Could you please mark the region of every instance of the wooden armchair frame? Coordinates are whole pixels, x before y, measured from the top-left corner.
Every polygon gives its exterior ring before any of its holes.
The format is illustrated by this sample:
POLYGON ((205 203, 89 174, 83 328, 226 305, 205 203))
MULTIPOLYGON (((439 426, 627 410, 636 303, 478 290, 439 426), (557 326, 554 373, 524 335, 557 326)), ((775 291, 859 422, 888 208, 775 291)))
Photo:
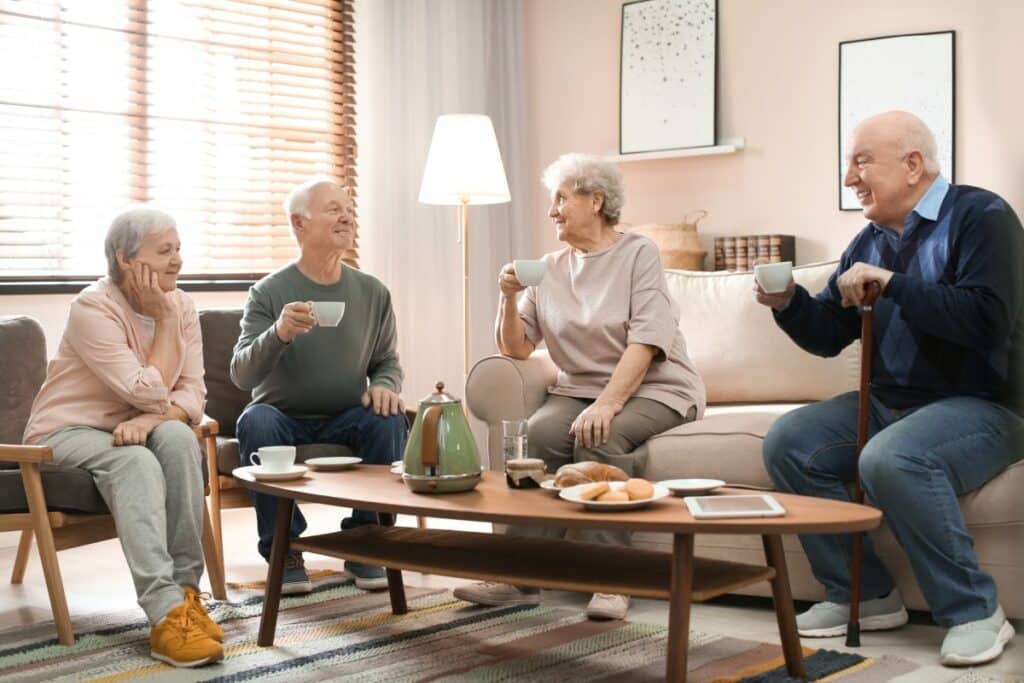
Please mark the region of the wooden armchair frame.
MULTIPOLYGON (((19 445, 0 445, 0 461, 19 463, 29 513, 0 513, 0 531, 22 531, 11 577, 11 584, 22 584, 33 536, 35 535, 59 642, 64 645, 72 645, 75 640, 56 551, 115 538, 118 534, 111 514, 77 514, 49 511, 46 503, 39 464, 52 461, 52 450, 45 446, 19 445)), ((204 504, 202 545, 213 596, 218 599, 226 599, 222 554, 215 539, 209 511, 204 504)), ((196 435, 204 442, 207 453, 215 452, 215 436, 219 427, 215 421, 208 421, 194 428, 196 435)), ((216 489, 212 479, 207 491, 216 489)))

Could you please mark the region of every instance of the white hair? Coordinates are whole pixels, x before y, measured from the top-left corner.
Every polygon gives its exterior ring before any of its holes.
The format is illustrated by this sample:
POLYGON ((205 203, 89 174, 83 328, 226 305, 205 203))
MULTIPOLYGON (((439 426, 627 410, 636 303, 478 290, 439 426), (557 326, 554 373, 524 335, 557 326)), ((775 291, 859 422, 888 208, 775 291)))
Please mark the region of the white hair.
POLYGON ((143 204, 126 206, 113 219, 106 235, 104 248, 108 266, 108 275, 116 282, 120 282, 121 272, 117 259, 117 253, 120 249, 125 259, 134 257, 140 250, 146 237, 150 234, 176 227, 176 223, 172 216, 165 211, 143 204))
POLYGON ((292 215, 299 215, 309 218, 308 209, 311 191, 315 188, 327 184, 337 185, 337 181, 325 174, 317 174, 292 189, 284 201, 283 206, 287 218, 290 225, 292 215))
POLYGON ((604 220, 610 227, 618 224, 624 201, 624 185, 621 171, 614 165, 597 156, 578 153, 569 153, 561 156, 544 170, 542 177, 543 184, 552 192, 569 180, 572 184, 574 192, 589 194, 600 191, 604 198, 600 212, 604 220))
POLYGON ((916 150, 920 152, 922 156, 925 170, 929 175, 938 175, 941 171, 941 166, 938 160, 936 139, 934 135, 924 122, 918 119, 915 125, 909 125, 906 130, 906 135, 900 138, 901 151, 904 155, 916 150))

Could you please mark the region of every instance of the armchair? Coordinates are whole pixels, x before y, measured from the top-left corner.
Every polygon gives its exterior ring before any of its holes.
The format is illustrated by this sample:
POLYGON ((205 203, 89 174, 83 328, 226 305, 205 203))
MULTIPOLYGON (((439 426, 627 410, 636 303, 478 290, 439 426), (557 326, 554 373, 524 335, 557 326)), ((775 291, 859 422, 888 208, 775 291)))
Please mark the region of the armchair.
MULTIPOLYGON (((60 643, 66 645, 75 643, 56 551, 117 537, 114 521, 88 472, 78 468, 54 466, 50 447, 22 445, 21 439, 34 398, 45 378, 46 364, 45 338, 39 322, 28 316, 0 317, 0 532, 17 531, 21 533, 11 578, 12 585, 22 583, 33 538, 37 545, 60 643)), ((219 599, 226 598, 223 570, 216 549, 209 515, 204 505, 203 548, 213 595, 219 599)), ((197 437, 207 442, 215 438, 217 424, 210 422, 196 428, 197 437)))

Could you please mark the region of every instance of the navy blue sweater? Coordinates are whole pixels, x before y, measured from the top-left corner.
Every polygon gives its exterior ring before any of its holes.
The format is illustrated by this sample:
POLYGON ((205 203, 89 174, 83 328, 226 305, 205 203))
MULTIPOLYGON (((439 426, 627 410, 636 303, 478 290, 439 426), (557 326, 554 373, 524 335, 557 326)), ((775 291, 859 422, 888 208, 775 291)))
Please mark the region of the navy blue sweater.
POLYGON ((778 324, 801 348, 820 356, 834 356, 860 336, 860 313, 858 308, 842 308, 837 277, 858 261, 872 264, 895 272, 874 308, 874 343, 871 392, 892 409, 907 409, 959 394, 997 401, 1024 415, 1022 372, 1024 368, 1024 231, 1013 209, 998 195, 980 188, 951 184, 934 221, 912 212, 900 237, 893 230, 870 224, 858 233, 845 251, 826 288, 813 298, 800 285, 788 308, 774 315, 778 324))

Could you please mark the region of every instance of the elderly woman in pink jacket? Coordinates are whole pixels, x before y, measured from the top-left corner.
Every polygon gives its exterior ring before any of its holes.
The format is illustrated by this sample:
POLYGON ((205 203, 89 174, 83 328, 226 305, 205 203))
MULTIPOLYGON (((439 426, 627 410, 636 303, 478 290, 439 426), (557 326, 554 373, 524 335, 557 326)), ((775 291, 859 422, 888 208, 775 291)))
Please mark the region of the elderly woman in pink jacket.
POLYGON ((182 264, 179 236, 172 216, 142 205, 125 210, 114 219, 104 242, 109 274, 82 291, 71 303, 67 324, 58 349, 47 369, 47 377, 35 400, 24 437, 25 443, 50 446, 56 464, 87 469, 114 517, 122 547, 132 573, 139 602, 152 624, 150 642, 153 657, 177 666, 197 666, 222 659, 223 631, 210 619, 198 596, 198 584, 204 565, 201 544, 204 496, 200 447, 190 425, 201 420, 205 398, 200 327, 194 304, 176 285, 182 264))

